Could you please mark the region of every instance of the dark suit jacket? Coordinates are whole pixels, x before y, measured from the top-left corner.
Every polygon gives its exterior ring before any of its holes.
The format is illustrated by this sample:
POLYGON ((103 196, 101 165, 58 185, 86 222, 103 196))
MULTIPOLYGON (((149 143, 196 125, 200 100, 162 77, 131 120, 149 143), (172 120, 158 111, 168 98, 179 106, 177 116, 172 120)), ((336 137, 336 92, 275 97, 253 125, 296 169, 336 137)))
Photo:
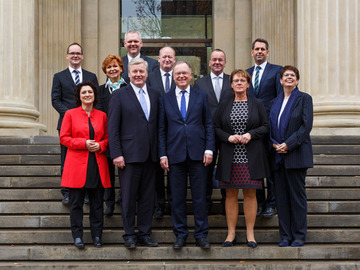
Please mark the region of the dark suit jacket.
MULTIPOLYGON (((283 154, 285 158, 284 163, 285 168, 289 169, 306 168, 313 168, 313 158, 312 145, 310 137, 310 133, 312 128, 313 120, 313 108, 312 97, 306 93, 302 92, 299 92, 291 112, 290 120, 285 132, 285 142, 289 149, 287 154, 283 154)), ((273 164, 272 168, 277 169, 277 165, 275 163, 275 158, 272 159, 273 164)), ((273 154, 276 151, 272 148, 273 154)))
POLYGON ((127 85, 127 86, 115 91, 110 99, 108 115, 108 130, 111 158, 113 159, 120 156, 124 157, 126 163, 146 162, 150 157, 154 162, 158 162, 157 148, 158 110, 158 105, 159 93, 155 90, 148 87, 147 88, 149 95, 151 108, 150 109, 149 122, 148 122, 137 97, 131 85, 127 85))
MULTIPOLYGON (((72 78, 69 68, 67 68, 60 72, 55 74, 53 80, 51 96, 52 101, 52 105, 60 115, 58 122, 57 129, 60 130, 63 118, 67 110, 71 109, 76 107, 74 94, 74 90, 75 84, 72 78)), ((82 69, 83 75, 83 82, 90 81, 94 83, 98 86, 98 82, 97 78, 95 74, 88 71, 82 69)))
MULTIPOLYGON (((99 86, 99 90, 98 91, 99 95, 98 102, 96 105, 96 109, 100 110, 108 114, 108 111, 110 99, 112 95, 109 90, 107 86, 106 88, 104 83, 103 85, 99 86)), ((127 85, 125 84, 123 84, 119 87, 121 88, 127 85)), ((115 91, 117 91, 116 89, 115 91)))
POLYGON ((170 164, 184 162, 187 158, 188 155, 191 160, 203 160, 205 150, 215 150, 215 140, 213 124, 206 94, 200 90, 191 87, 190 90, 189 102, 185 122, 182 118, 177 101, 175 91, 171 91, 161 96, 159 104, 159 157, 167 156, 170 164))
POLYGON ((230 81, 230 76, 224 73, 224 75, 222 89, 219 103, 217 100, 213 86, 210 74, 198 79, 195 81, 194 88, 197 88, 207 93, 210 110, 213 117, 219 105, 222 101, 228 97, 233 95, 231 86, 230 81))
MULTIPOLYGON (((146 56, 140 55, 140 57, 144 59, 148 64, 148 74, 159 69, 157 61, 151 58, 146 56)), ((123 57, 122 58, 124 66, 124 74, 123 72, 122 77, 129 85, 130 79, 128 75, 128 64, 129 64, 127 55, 126 55, 123 57)))
MULTIPOLYGON (((251 179, 261 179, 270 175, 269 164, 267 157, 267 154, 263 140, 269 131, 268 118, 265 108, 259 100, 248 95, 248 118, 245 133, 249 132, 251 135, 251 139, 245 147, 247 153, 250 175, 251 179)), ((215 115, 215 128, 216 134, 220 141, 220 151, 216 174, 216 179, 228 182, 230 181, 232 161, 234 152, 235 145, 229 142, 228 141, 229 136, 235 134, 231 126, 230 118, 230 114, 233 106, 234 96, 232 96, 223 101, 220 105, 215 115)))
MULTIPOLYGON (((261 100, 265 107, 268 113, 270 108, 271 101, 279 95, 284 90, 280 82, 280 74, 282 66, 267 63, 260 82, 259 87, 259 91, 256 96, 254 90, 252 83, 250 85, 249 90, 249 94, 261 100)), ((254 66, 246 70, 252 77, 253 76, 254 66)))
MULTIPOLYGON (((164 86, 162 80, 160 69, 150 73, 147 79, 147 81, 150 87, 157 90, 162 94, 165 94, 165 91, 164 86)), ((171 77, 170 91, 173 91, 176 87, 174 80, 171 77)))

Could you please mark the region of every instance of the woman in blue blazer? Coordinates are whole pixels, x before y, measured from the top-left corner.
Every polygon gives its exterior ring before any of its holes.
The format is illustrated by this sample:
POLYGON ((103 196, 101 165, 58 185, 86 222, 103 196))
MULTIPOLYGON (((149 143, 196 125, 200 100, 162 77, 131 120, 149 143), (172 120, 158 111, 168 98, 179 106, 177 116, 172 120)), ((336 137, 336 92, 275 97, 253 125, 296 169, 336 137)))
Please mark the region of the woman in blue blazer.
POLYGON ((284 66, 280 74, 280 81, 285 91, 275 99, 271 108, 269 118, 273 157, 272 162, 272 168, 274 173, 275 183, 276 206, 278 211, 279 229, 281 240, 278 245, 282 247, 290 245, 294 247, 303 246, 306 240, 307 224, 307 200, 305 186, 305 180, 307 169, 313 167, 312 145, 310 137, 313 121, 313 105, 311 96, 305 93, 299 91, 297 86, 300 78, 299 72, 297 68, 292 66, 284 66))

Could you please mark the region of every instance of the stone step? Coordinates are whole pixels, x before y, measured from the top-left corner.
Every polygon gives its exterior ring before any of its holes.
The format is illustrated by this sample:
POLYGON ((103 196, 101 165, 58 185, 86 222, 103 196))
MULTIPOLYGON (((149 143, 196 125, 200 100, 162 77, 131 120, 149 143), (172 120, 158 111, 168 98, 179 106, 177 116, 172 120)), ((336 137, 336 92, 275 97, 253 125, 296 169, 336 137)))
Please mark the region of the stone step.
POLYGON ((0 155, 0 164, 3 165, 55 165, 60 165, 60 159, 61 161, 60 155, 0 155))
POLYGON ((323 154, 319 155, 313 155, 313 159, 315 166, 320 165, 360 165, 360 155, 336 155, 323 154))
POLYGON ((321 154, 342 155, 358 155, 356 154, 360 153, 360 145, 358 144, 356 145, 313 145, 313 154, 317 155, 321 154))
MULTIPOLYGON (((0 219, 0 229, 13 229, 17 228, 24 229, 44 229, 69 228, 70 225, 69 214, 63 215, 32 215, 24 216, 2 215, 0 219)), ((309 214, 307 217, 308 228, 337 228, 341 227, 348 228, 355 228, 360 227, 360 214, 348 215, 333 215, 309 214)), ((278 228, 278 220, 277 215, 271 218, 257 217, 255 225, 255 228, 278 228)), ((225 215, 209 215, 208 218, 210 228, 226 228, 227 226, 225 215)), ((110 229, 115 228, 119 229, 122 228, 122 219, 120 214, 115 213, 113 217, 104 219, 104 228, 110 229)), ((171 216, 166 214, 161 220, 153 219, 152 226, 155 229, 168 228, 172 228, 172 221, 171 216)), ((245 227, 245 222, 244 217, 241 213, 238 218, 237 227, 245 227)), ((187 216, 187 223, 190 228, 194 228, 194 220, 192 215, 187 216)), ((89 228, 89 216, 84 214, 83 222, 85 228, 89 228)))
POLYGON ((19 136, 13 137, 15 136, 10 137, 4 136, 0 136, 0 145, 27 145, 31 144, 42 145, 46 144, 47 145, 51 144, 58 145, 59 145, 59 140, 58 136, 19 136))
POLYGON ((44 145, 36 145, 32 144, 30 145, 0 145, 0 153, 3 155, 20 155, 18 154, 25 155, 42 155, 51 154, 56 155, 60 154, 60 147, 58 144, 44 145))
MULTIPOLYGON (((175 261, 196 261, 201 264, 201 260, 226 260, 242 262, 252 260, 260 261, 275 260, 343 260, 358 261, 360 258, 360 244, 307 244, 302 247, 295 247, 281 248, 274 245, 260 245, 254 249, 241 245, 229 248, 225 248, 214 245, 208 250, 203 250, 190 244, 179 251, 172 249, 171 245, 166 245, 154 248, 138 247, 134 250, 128 250, 122 246, 105 246, 101 249, 95 248, 89 245, 83 250, 79 250, 72 245, 58 246, 37 246, 0 246, 0 260, 11 261, 15 261, 20 263, 23 261, 41 261, 45 262, 58 261, 78 261, 82 262, 91 261, 123 261, 129 264, 150 261, 164 261, 168 260, 175 261)), ((263 269, 261 268, 249 268, 252 269, 263 269)), ((136 266, 131 269, 137 269, 136 266)), ((179 269, 186 269, 180 267, 179 269)))
POLYGON ((311 136, 311 140, 313 145, 360 145, 360 136, 351 136, 347 135, 343 136, 332 135, 330 136, 311 136))
POLYGON ((308 169, 307 174, 309 176, 347 176, 345 175, 352 176, 360 176, 360 165, 317 165, 312 168, 308 169))
MULTIPOLYGON (((0 188, 60 188, 61 178, 60 176, 4 176, 0 176, 0 188)), ((336 187, 338 188, 343 187, 347 187, 351 188, 360 187, 360 176, 306 176, 306 185, 309 187, 336 187)), ((115 186, 119 188, 118 179, 116 176, 115 186)))
MULTIPOLYGON (((34 202, 26 201, 21 202, 0 202, 0 214, 10 214, 17 215, 21 214, 25 215, 34 214, 40 214, 44 215, 51 214, 64 214, 69 212, 69 207, 62 205, 60 201, 46 201, 40 202, 38 201, 34 202)), ((360 201, 308 201, 308 213, 310 214, 314 213, 331 214, 344 214, 348 213, 354 214, 359 212, 359 205, 360 201)), ((219 203, 213 206, 214 213, 221 213, 221 204, 219 203)), ((187 205, 187 210, 190 215, 191 212, 191 205, 190 201, 187 205)), ((85 204, 84 209, 84 213, 89 213, 89 206, 85 204)), ((241 213, 243 208, 243 203, 239 201, 239 207, 241 213)), ((120 213, 120 209, 118 207, 114 209, 116 213, 120 213)))
MULTIPOLYGON (((42 201, 46 200, 55 201, 60 201, 63 197, 59 189, 18 189, 15 188, 11 189, 0 189, 0 201, 42 201)), ((360 200, 360 188, 307 188, 307 196, 308 200, 360 200)), ((221 198, 221 194, 219 189, 213 189, 212 199, 215 201, 219 201, 221 198)), ((191 201, 191 192, 188 188, 187 195, 187 199, 191 201)), ((239 195, 239 199, 242 200, 244 196, 240 190, 239 195)), ((116 195, 118 191, 116 188, 116 195)))
POLYGON ((105 261, 99 261, 88 262, 83 261, 79 262, 68 261, 54 262, 28 262, 24 261, 13 263, 12 262, 0 263, 0 269, 42 270, 46 270, 50 269, 55 270, 73 269, 76 270, 80 269, 95 270, 115 270, 119 269, 130 270, 204 270, 225 270, 229 269, 244 270, 264 269, 269 270, 322 270, 326 269, 347 270, 356 270, 360 269, 360 262, 352 261, 331 261, 327 260, 321 261, 317 260, 313 261, 309 260, 294 261, 288 260, 272 261, 246 260, 240 259, 236 260, 216 261, 212 261, 210 257, 209 259, 196 262, 194 261, 149 261, 145 262, 139 261, 105 261))

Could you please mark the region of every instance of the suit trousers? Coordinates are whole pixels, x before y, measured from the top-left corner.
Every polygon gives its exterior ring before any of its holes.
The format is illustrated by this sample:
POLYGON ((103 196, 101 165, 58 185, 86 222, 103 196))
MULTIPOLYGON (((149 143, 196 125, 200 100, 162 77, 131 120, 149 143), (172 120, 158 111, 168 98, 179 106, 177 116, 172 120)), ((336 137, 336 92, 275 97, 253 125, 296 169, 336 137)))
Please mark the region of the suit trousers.
POLYGON ((110 176, 111 188, 106 188, 104 191, 104 200, 105 202, 107 207, 111 207, 114 208, 115 204, 115 167, 111 158, 109 156, 107 159, 108 163, 109 171, 110 176))
POLYGON ((206 200, 206 192, 207 174, 208 168, 204 166, 202 161, 196 161, 192 160, 188 157, 185 162, 170 164, 170 184, 172 192, 172 214, 173 230, 176 237, 179 238, 187 239, 189 231, 187 224, 186 212, 187 178, 189 176, 190 185, 195 223, 195 228, 194 235, 195 239, 200 238, 206 238, 208 233, 208 222, 206 200))
POLYGON ((149 160, 145 162, 135 163, 127 163, 123 170, 119 168, 119 179, 121 188, 122 208, 122 213, 123 225, 125 233, 123 236, 124 240, 138 236, 142 237, 151 235, 152 212, 154 204, 155 190, 155 162, 149 160), (135 233, 135 213, 137 212, 137 225, 138 233, 135 233), (137 211, 136 210, 136 202, 137 204, 137 211))
POLYGON ((83 208, 85 193, 88 193, 89 196, 90 212, 89 218, 90 222, 91 234, 92 238, 97 237, 101 238, 102 234, 103 226, 103 200, 104 188, 101 186, 95 189, 89 188, 69 188, 70 210, 70 218, 72 234, 73 238, 83 237, 83 208))
POLYGON ((307 169, 286 169, 282 163, 278 170, 274 171, 275 183, 275 189, 276 205, 278 213, 280 238, 283 240, 306 240, 307 226, 307 200, 305 186, 305 180, 307 169))
POLYGON ((167 184, 166 188, 165 187, 165 178, 164 169, 162 169, 159 163, 157 164, 156 165, 156 171, 155 175, 156 179, 155 188, 156 193, 155 202, 155 208, 160 208, 164 211, 166 200, 165 193, 165 189, 166 189, 166 193, 167 198, 169 206, 171 207, 171 200, 172 202, 171 195, 171 189, 169 183, 169 173, 167 176, 167 184))
POLYGON ((275 195, 273 178, 272 177, 268 177, 266 178, 267 188, 266 186, 267 192, 267 196, 265 196, 265 192, 264 179, 262 182, 262 188, 256 190, 256 194, 258 206, 259 209, 261 207, 265 209, 270 208, 275 208, 275 203, 276 205, 275 199, 275 195))

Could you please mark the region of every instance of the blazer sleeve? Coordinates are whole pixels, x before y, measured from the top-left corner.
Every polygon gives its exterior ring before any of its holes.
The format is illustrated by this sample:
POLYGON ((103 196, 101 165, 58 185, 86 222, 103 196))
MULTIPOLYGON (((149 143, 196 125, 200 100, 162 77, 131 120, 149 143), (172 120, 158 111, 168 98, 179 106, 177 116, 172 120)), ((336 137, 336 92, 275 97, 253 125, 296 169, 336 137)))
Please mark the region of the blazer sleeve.
POLYGON ((67 111, 69 112, 66 112, 63 120, 62 125, 60 132, 60 143, 70 149, 85 150, 86 150, 86 138, 73 138, 72 133, 72 131, 75 126, 72 125, 76 125, 73 118, 75 116, 76 118, 76 115, 72 114, 71 111, 67 111))
POLYGON ((205 150, 208 150, 215 151, 215 134, 213 121, 208 102, 207 94, 205 93, 204 92, 203 97, 204 107, 203 114, 205 126, 206 136, 206 143, 205 150))
POLYGON ((51 97, 52 105, 59 114, 63 117, 66 111, 70 109, 62 102, 62 86, 60 81, 59 74, 55 74, 53 78, 52 89, 51 93, 51 97))
MULTIPOLYGON (((311 131, 313 123, 313 105, 312 98, 309 94, 304 94, 303 99, 304 99, 302 105, 302 123, 298 130, 292 133, 285 141, 288 147, 289 151, 291 151, 300 146, 308 137, 311 131)), ((290 120, 291 122, 291 117, 290 120)), ((289 125, 291 124, 290 122, 289 125)))
POLYGON ((164 95, 160 97, 159 102, 159 120, 158 139, 158 148, 159 158, 163 156, 167 156, 167 123, 165 110, 164 103, 164 99, 165 95, 164 95))

